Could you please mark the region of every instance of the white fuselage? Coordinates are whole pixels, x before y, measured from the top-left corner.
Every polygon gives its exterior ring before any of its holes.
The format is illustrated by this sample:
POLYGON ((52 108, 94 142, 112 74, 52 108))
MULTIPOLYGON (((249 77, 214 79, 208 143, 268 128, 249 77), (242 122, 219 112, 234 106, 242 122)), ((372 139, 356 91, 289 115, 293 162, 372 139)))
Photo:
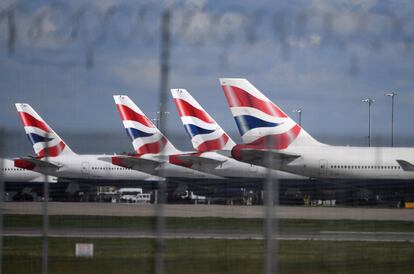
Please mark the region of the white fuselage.
POLYGON ((403 180, 414 179, 414 172, 410 171, 406 171, 398 164, 397 160, 403 160, 414 164, 414 148, 365 147, 332 146, 326 145, 315 146, 293 146, 281 151, 283 153, 301 156, 290 162, 286 162, 281 165, 280 169, 286 171, 315 178, 342 179, 359 179, 376 180, 380 179, 387 180, 403 180))
MULTIPOLYGON (((221 164, 193 164, 191 168, 201 171, 213 174, 219 176, 227 178, 240 178, 261 179, 265 178, 269 176, 269 172, 267 168, 243 162, 238 161, 230 157, 223 155, 218 152, 204 152, 199 156, 215 160, 222 162, 221 164)), ((309 178, 290 173, 276 170, 270 170, 272 178, 275 178, 285 180, 305 180, 309 178)))
POLYGON ((53 183, 57 182, 57 178, 55 177, 45 175, 41 173, 36 172, 21 168, 15 167, 13 160, 9 159, 0 159, 1 163, 0 162, 0 167, 1 179, 5 182, 48 182, 53 183))
POLYGON ((51 168, 34 167, 34 170, 45 174, 63 178, 101 180, 128 180, 151 181, 158 181, 163 179, 146 173, 131 169, 118 166, 106 161, 100 160, 99 157, 108 157, 108 155, 64 155, 57 157, 51 157, 47 160, 52 164, 59 166, 59 169, 51 168))

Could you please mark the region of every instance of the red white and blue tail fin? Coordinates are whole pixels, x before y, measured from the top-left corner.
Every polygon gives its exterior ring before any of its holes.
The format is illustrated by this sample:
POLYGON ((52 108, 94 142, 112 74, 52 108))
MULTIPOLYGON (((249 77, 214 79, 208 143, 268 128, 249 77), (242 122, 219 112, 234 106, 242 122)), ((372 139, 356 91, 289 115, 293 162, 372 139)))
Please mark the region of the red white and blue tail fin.
POLYGON ((226 98, 243 140, 244 144, 255 145, 266 147, 268 138, 272 137, 272 148, 279 149, 285 149, 292 145, 316 145, 320 144, 279 108, 249 82, 245 79, 223 78, 219 80, 226 98))
POLYGON ((179 152, 170 142, 145 115, 128 96, 122 95, 113 95, 114 99, 127 133, 131 140, 134 148, 137 154, 158 154, 162 153, 167 155, 179 153, 179 152))
POLYGON ((51 157, 56 157, 60 155, 71 154, 75 154, 44 120, 43 120, 29 104, 21 103, 16 103, 15 105, 18 112, 20 118, 22 122, 26 133, 33 146, 33 148, 37 156, 42 158, 46 156, 51 157))
POLYGON ((189 93, 184 89, 171 89, 172 95, 184 126, 191 139, 192 144, 195 149, 200 152, 220 150, 231 150, 236 144, 229 136, 189 93))

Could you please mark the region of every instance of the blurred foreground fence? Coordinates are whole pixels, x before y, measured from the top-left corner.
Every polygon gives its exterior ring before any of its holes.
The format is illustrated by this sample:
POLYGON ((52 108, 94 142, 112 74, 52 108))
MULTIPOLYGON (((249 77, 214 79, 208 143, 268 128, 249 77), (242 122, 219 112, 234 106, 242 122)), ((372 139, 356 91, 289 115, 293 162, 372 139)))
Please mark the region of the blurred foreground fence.
MULTIPOLYGON (((400 54, 411 54, 413 46, 413 19, 410 10, 397 9, 391 4, 386 4, 380 9, 364 9, 360 6, 349 3, 346 8, 338 7, 333 4, 319 5, 308 2, 299 9, 293 5, 260 6, 254 5, 248 7, 238 4, 222 4, 213 6, 203 1, 184 2, 167 5, 155 2, 142 3, 128 2, 100 5, 92 3, 77 4, 58 1, 52 3, 23 1, 16 1, 9 4, 4 2, 0 7, 0 40, 7 50, 8 54, 29 63, 63 66, 81 65, 80 58, 73 58, 73 49, 83 48, 85 65, 92 69, 94 62, 94 52, 98 49, 115 44, 119 47, 141 46, 150 47, 158 45, 160 36, 158 27, 163 10, 168 9, 171 14, 171 47, 215 47, 223 51, 233 48, 262 46, 270 43, 274 49, 273 54, 288 57, 297 48, 313 47, 318 48, 340 48, 347 52, 350 59, 351 72, 358 72, 358 48, 364 48, 381 53, 382 49, 391 47, 400 54), (24 49, 29 46, 42 51, 58 48, 67 52, 68 56, 63 58, 50 55, 43 60, 27 54, 24 49)), ((226 62, 225 58, 220 58, 221 62, 226 62)))
MULTIPOLYGON (((29 154, 28 147, 22 144, 10 132, 0 131, 0 169, 1 236, 0 247, 1 273, 265 273, 378 272, 411 273, 414 254, 414 219, 410 211, 393 208, 411 206, 414 190, 411 182, 337 182, 313 179, 284 181, 269 174, 264 180, 209 182, 164 180, 153 182, 131 180, 127 182, 98 180, 93 181, 62 178, 56 183, 49 183, 46 174, 40 182, 4 182, 5 173, 16 170, 10 159, 29 154), (138 194, 149 194, 150 200, 138 200, 138 194)), ((414 33, 412 11, 387 8, 369 13, 365 10, 354 12, 323 5, 305 5, 303 9, 296 9, 292 6, 269 7, 263 6, 245 8, 241 5, 215 5, 202 1, 166 5, 152 2, 109 4, 16 1, 11 4, 0 4, 0 42, 8 59, 17 59, 20 64, 94 68, 96 51, 116 45, 120 51, 129 47, 158 48, 159 95, 157 117, 161 129, 167 136, 167 93, 170 87, 171 50, 183 48, 212 48, 219 57, 219 65, 225 67, 228 60, 225 53, 234 49, 271 48, 268 53, 290 58, 299 48, 342 49, 347 53, 351 75, 360 72, 356 47, 379 52, 392 46, 397 54, 411 56, 414 33)), ((133 149, 111 136, 90 130, 70 139, 84 143, 83 152, 96 153, 110 149, 119 152, 133 149)), ((273 168, 278 163, 268 156, 268 165, 273 168)), ((181 143, 186 138, 180 135, 173 140, 181 143)), ((81 102, 83 94, 80 90, 76 98, 81 102)), ((360 137, 359 145, 366 140, 360 137)))

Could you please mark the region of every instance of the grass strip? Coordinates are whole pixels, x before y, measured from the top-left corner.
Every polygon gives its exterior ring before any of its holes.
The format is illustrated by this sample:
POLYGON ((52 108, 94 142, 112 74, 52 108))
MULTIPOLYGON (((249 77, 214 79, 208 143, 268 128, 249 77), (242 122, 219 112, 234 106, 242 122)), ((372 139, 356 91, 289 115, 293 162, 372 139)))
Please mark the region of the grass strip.
MULTIPOLYGON (((278 273, 412 273, 414 257, 414 245, 409 243, 338 242, 316 241, 282 241, 277 244, 279 253, 275 258, 278 263, 278 273)), ((95 239, 73 238, 50 238, 49 243, 49 273, 154 273, 154 241, 146 239, 95 239), (75 258, 75 243, 86 242, 94 244, 94 258, 75 258)), ((264 247, 264 242, 257 240, 165 240, 165 273, 171 274, 180 273, 263 273, 264 247)), ((41 273, 41 265, 42 243, 40 238, 10 237, 4 237, 3 264, 4 273, 41 273)))

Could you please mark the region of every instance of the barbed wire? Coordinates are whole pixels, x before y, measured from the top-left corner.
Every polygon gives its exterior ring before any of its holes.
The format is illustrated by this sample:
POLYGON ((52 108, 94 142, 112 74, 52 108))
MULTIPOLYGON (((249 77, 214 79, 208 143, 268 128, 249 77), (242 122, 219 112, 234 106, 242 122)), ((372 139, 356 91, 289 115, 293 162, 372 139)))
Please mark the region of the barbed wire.
MULTIPOLYGON (((345 49, 360 47, 372 50, 380 50, 388 46, 393 46, 397 52, 412 54, 414 22, 412 16, 396 15, 391 9, 371 13, 321 10, 314 7, 305 7, 301 9, 292 9, 282 8, 273 10, 264 8, 250 9, 235 5, 214 9, 205 5, 180 4, 169 5, 172 14, 171 29, 171 37, 172 47, 182 46, 197 47, 215 46, 229 48, 259 45, 268 42, 284 56, 289 56, 292 49, 311 47, 319 48, 332 46, 345 49)), ((121 48, 137 44, 147 47, 159 44, 159 29, 160 15, 164 8, 161 4, 154 3, 134 4, 122 3, 101 7, 91 3, 77 6, 70 5, 65 2, 61 2, 31 5, 22 0, 0 9, 0 44, 4 44, 10 58, 17 53, 18 48, 37 48, 84 49, 86 67, 92 67, 94 50, 98 47, 115 44, 121 48)), ((351 59, 355 58, 355 52, 349 52, 351 59)))

